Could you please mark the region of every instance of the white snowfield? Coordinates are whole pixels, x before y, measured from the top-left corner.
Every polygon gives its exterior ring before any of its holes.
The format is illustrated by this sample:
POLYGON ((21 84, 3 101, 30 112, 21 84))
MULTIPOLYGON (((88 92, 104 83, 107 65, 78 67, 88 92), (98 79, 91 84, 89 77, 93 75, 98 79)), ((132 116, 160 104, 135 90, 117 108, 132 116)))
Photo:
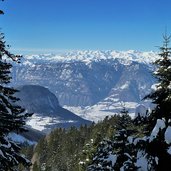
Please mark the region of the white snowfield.
POLYGON ((31 118, 27 120, 29 121, 26 122, 26 124, 34 129, 41 131, 45 130, 46 128, 47 130, 46 126, 50 126, 61 123, 71 123, 76 122, 78 121, 70 120, 61 120, 59 119, 58 121, 58 118, 54 118, 49 116, 50 117, 45 116, 47 117, 43 117, 35 113, 36 114, 33 114, 31 118))
MULTIPOLYGON (((122 102, 117 101, 116 103, 109 105, 106 106, 104 103, 99 103, 92 106, 88 106, 84 108, 82 107, 62 106, 65 108, 69 110, 83 118, 96 122, 97 122, 104 119, 107 116, 111 116, 115 114, 113 113, 119 113, 123 108, 122 102), (109 112, 113 110, 116 112, 109 112)), ((138 106, 138 104, 134 102, 124 102, 124 106, 127 108, 132 109, 132 111, 138 106)), ((132 112, 131 113, 129 109, 129 114, 133 119, 136 113, 132 112)))

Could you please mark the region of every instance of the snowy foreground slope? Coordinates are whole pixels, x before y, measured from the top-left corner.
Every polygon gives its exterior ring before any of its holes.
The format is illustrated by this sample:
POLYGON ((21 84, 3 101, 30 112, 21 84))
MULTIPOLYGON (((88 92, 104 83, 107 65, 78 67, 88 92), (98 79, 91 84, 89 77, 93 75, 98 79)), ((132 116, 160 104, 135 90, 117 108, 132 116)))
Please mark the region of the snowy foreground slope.
POLYGON ((13 71, 13 82, 14 86, 18 86, 28 84, 40 85, 46 87, 56 95, 61 105, 75 113, 87 119, 90 119, 96 121, 103 118, 107 115, 112 115, 119 112, 123 106, 129 109, 129 112, 133 114, 138 104, 143 104, 148 105, 148 103, 141 101, 143 97, 151 91, 151 87, 155 81, 151 74, 152 67, 151 63, 159 56, 153 52, 140 52, 131 50, 129 51, 75 51, 59 55, 52 54, 38 55, 33 55, 25 56, 23 60, 19 66, 14 66, 13 71))

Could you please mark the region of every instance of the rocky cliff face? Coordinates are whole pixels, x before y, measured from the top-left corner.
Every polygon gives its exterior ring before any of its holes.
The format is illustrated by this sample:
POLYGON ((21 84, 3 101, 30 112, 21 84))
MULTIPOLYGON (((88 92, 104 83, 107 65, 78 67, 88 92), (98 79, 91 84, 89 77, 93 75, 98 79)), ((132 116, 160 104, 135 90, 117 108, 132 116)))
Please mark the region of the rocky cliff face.
POLYGON ((16 95, 21 100, 17 103, 22 106, 24 108, 30 113, 34 113, 32 117, 27 121, 27 125, 31 126, 33 128, 44 132, 48 132, 52 129, 56 127, 62 127, 79 126, 82 124, 90 124, 91 122, 82 118, 67 110, 63 108, 59 105, 58 100, 55 95, 48 90, 48 89, 41 86, 35 85, 27 85, 23 86, 18 87, 19 90, 20 91, 16 93, 16 95))
POLYGON ((27 109, 29 112, 34 113, 50 114, 54 114, 56 113, 58 108, 60 107, 59 104, 58 100, 55 95, 46 88, 42 87, 43 86, 33 85, 26 85, 18 87, 19 92, 15 94, 20 98, 20 105, 27 109))

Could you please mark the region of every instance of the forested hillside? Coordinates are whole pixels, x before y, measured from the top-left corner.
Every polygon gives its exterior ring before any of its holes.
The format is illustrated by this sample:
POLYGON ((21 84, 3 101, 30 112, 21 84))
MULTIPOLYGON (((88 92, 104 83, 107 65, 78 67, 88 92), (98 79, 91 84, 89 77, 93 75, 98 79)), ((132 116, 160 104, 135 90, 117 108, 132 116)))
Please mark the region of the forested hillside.
MULTIPOLYGON (((143 135, 143 131, 144 127, 134 124, 134 121, 130 117, 126 111, 121 111, 121 115, 115 115, 111 117, 107 117, 102 121, 96 124, 93 123, 90 127, 85 125, 78 128, 72 127, 68 130, 64 129, 56 129, 49 134, 45 138, 41 139, 33 151, 32 161, 33 163, 33 171, 42 170, 53 171, 57 170, 64 171, 82 171, 86 170, 86 167, 91 163, 96 150, 100 142, 104 139, 113 139, 116 131, 121 129, 124 124, 127 128, 131 128, 133 134, 137 136, 139 135, 143 135)), ((28 153, 28 148, 25 152, 28 153)))

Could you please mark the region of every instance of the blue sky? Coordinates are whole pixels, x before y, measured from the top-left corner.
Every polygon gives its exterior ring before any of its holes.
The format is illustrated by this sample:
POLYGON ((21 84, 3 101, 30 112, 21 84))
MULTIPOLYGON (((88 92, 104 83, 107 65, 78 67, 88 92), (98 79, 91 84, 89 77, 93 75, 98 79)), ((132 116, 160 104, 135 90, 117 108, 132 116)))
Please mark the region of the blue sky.
POLYGON ((162 41, 162 34, 167 26, 168 33, 171 32, 171 0, 7 0, 4 2, 0 2, 0 9, 4 9, 5 15, 0 17, 0 25, 1 29, 5 34, 7 43, 11 45, 11 50, 23 53, 55 52, 69 50, 128 50, 130 49, 142 51, 157 50, 156 46, 161 45, 162 41))

